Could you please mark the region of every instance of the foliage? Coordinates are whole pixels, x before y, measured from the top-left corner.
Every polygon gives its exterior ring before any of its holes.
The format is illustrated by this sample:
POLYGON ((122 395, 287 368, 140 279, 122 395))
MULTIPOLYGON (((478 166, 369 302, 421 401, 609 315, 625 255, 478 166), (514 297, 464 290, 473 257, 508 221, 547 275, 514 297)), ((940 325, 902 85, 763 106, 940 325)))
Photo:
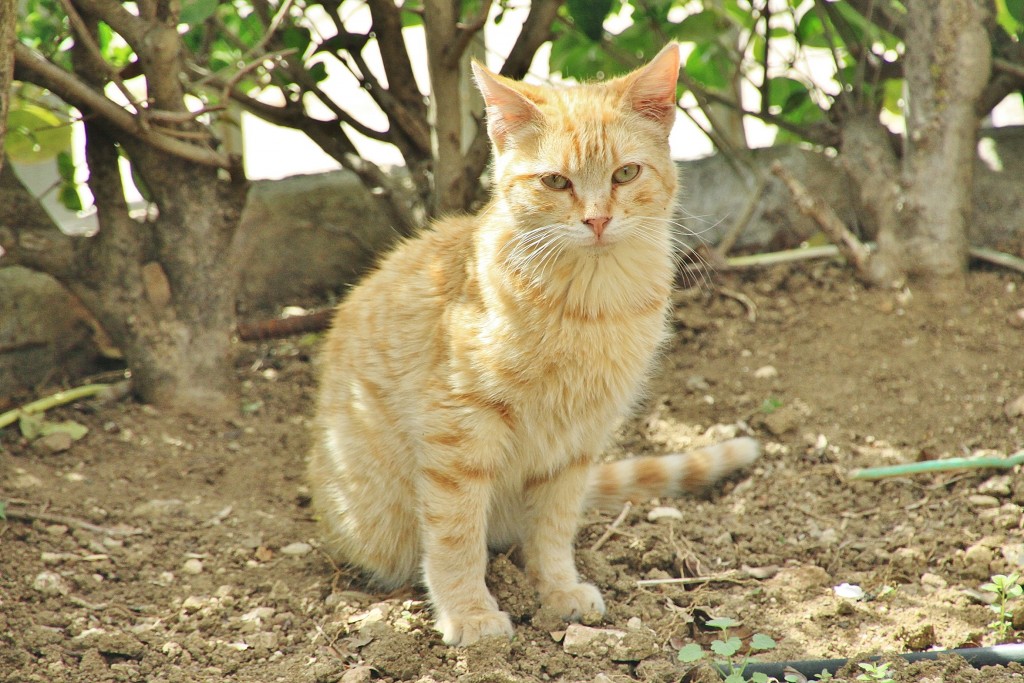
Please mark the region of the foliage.
MULTIPOLYGON (((548 63, 552 72, 576 79, 593 79, 621 74, 651 56, 668 40, 681 41, 689 54, 684 61, 681 91, 683 110, 701 124, 714 143, 721 142, 714 129, 719 122, 712 105, 723 105, 778 127, 777 142, 798 141, 836 147, 842 122, 855 111, 865 110, 902 117, 904 84, 903 4, 894 0, 863 2, 720 0, 685 2, 677 0, 624 0, 609 4, 605 19, 628 15, 631 20, 621 31, 595 33, 592 29, 597 2, 583 10, 571 2, 562 9, 548 63)), ((1005 44, 1018 47, 1024 37, 1024 4, 1018 0, 998 0, 997 51, 1005 44)), ((1024 54, 1016 48, 1017 74, 1024 63, 1024 54)), ((1006 91, 1020 98, 1019 88, 1006 91)))
POLYGON ((858 665, 865 673, 858 675, 856 680, 878 683, 894 683, 894 681, 889 675, 888 670, 891 664, 887 661, 879 664, 869 663, 858 663, 858 665))
POLYGON ((996 602, 988 607, 998 616, 988 626, 1000 641, 1006 639, 1012 629, 1012 623, 1013 613, 1010 609, 1010 603, 1018 600, 1024 593, 1024 588, 1019 583, 1021 576, 1017 573, 1012 573, 1008 575, 992 575, 990 583, 983 584, 980 589, 994 594, 996 602))
MULTIPOLYGON (((761 633, 754 633, 748 644, 748 653, 741 657, 736 657, 743 646, 742 640, 737 636, 729 634, 729 629, 740 624, 731 618, 717 618, 707 621, 705 625, 719 630, 722 636, 712 641, 709 647, 712 654, 720 658, 716 662, 720 671, 725 672, 724 679, 725 683, 743 683, 748 680, 754 683, 767 683, 769 677, 758 671, 748 678, 743 674, 747 666, 751 661, 749 653, 769 651, 776 647, 776 643, 771 637, 761 633)), ((689 643, 681 648, 677 655, 678 660, 685 663, 693 663, 708 655, 698 643, 689 643)))

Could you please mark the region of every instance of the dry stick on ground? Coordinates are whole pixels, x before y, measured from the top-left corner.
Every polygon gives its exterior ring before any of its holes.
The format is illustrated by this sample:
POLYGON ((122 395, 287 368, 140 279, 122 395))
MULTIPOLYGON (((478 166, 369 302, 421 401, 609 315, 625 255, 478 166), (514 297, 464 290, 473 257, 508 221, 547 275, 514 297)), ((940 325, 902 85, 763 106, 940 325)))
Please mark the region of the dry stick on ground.
POLYGON ((804 185, 787 171, 777 160, 771 166, 771 172, 782 180, 793 196, 799 210, 813 220, 821 229, 837 246, 842 254, 854 267, 859 276, 867 277, 871 251, 845 225, 830 206, 820 199, 811 195, 804 185))
POLYGON ((603 546, 616 530, 618 526, 622 523, 632 507, 632 503, 627 501, 619 514, 608 527, 601 537, 591 546, 591 551, 596 551, 603 546))
POLYGON ((759 171, 756 184, 751 192, 738 218, 712 251, 718 263, 725 263, 728 252, 732 249, 739 237, 750 223, 759 205, 767 183, 767 176, 759 171))
POLYGON ((9 505, 4 512, 4 519, 31 523, 37 521, 49 524, 57 524, 77 529, 110 536, 131 536, 143 534, 143 530, 130 527, 103 527, 74 517, 44 512, 34 512, 12 509, 9 505))

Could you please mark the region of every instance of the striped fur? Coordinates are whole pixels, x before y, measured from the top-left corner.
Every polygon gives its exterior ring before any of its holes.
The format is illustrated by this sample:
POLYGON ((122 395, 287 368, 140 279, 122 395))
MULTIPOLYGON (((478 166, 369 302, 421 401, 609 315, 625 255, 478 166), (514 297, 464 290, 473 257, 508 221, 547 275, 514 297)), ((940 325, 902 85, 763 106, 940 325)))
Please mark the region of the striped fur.
POLYGON ((511 623, 484 585, 489 548, 520 547, 542 603, 573 619, 605 608, 597 588, 579 581, 572 552, 576 526, 590 490, 598 503, 622 496, 662 495, 673 482, 698 483, 700 470, 710 478, 752 458, 754 445, 721 446, 721 468, 708 448, 703 459, 666 458, 655 467, 645 460, 591 469, 612 428, 636 400, 666 334, 670 290, 675 275, 670 225, 677 180, 666 142, 673 118, 679 55, 674 45, 638 72, 607 83, 559 89, 522 85, 477 69, 495 149, 495 197, 479 215, 444 219, 392 252, 340 305, 323 349, 321 383, 309 469, 314 506, 325 527, 326 547, 340 560, 363 569, 381 586, 424 580, 446 643, 468 644, 486 635, 512 634, 511 623))
POLYGON ((672 497, 698 492, 731 473, 749 466, 759 457, 760 451, 758 441, 744 437, 680 454, 632 458, 596 465, 590 471, 586 500, 586 506, 604 509, 614 509, 620 507, 627 501, 637 502, 653 498, 672 497))

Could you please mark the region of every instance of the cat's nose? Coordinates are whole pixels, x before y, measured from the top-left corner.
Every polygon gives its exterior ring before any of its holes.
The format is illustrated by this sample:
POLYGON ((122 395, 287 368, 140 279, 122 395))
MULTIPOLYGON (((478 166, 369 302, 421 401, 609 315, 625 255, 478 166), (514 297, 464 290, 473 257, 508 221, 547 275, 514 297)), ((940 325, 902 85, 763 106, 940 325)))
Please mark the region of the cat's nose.
POLYGON ((583 222, 588 225, 597 238, 601 237, 608 223, 609 223, 612 217, 595 217, 583 219, 583 222))

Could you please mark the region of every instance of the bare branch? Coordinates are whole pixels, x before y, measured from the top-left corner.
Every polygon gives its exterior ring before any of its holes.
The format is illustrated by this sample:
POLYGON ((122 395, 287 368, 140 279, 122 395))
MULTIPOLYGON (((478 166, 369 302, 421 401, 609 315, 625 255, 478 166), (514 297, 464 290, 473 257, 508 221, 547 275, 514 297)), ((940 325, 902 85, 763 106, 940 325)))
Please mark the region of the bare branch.
POLYGON ((426 120, 426 108, 423 96, 417 86, 407 48, 402 31, 402 24, 399 9, 392 0, 367 0, 379 49, 390 91, 405 107, 416 114, 421 120, 426 120))
POLYGON ((551 27, 557 16, 558 8, 563 4, 563 0, 536 0, 530 4, 530 10, 514 45, 500 71, 501 75, 519 80, 525 76, 539 47, 551 38, 551 27))
POLYGON ((871 252, 845 225, 837 215, 832 207, 818 197, 811 195, 805 186, 776 161, 771 166, 771 172, 782 180, 789 190, 801 212, 810 217, 835 244, 846 259, 853 265, 859 276, 866 279, 871 252))
POLYGON ((475 35, 483 28, 489 15, 493 0, 483 0, 476 16, 467 23, 458 23, 454 41, 445 51, 445 61, 448 68, 457 68, 463 54, 475 35))
POLYGON ((115 85, 129 104, 139 114, 143 108, 136 102, 134 94, 127 88, 120 76, 103 57, 100 49, 82 18, 70 0, 59 0, 67 15, 71 26, 77 38, 81 43, 94 69, 102 73, 105 78, 113 81, 115 85))
POLYGON ((53 64, 23 44, 17 43, 15 47, 15 65, 20 79, 34 83, 51 91, 73 106, 82 110, 88 115, 92 114, 100 117, 116 128, 166 153, 203 165, 231 169, 235 165, 229 157, 209 148, 190 144, 142 126, 137 118, 74 75, 53 64))
POLYGON ((114 0, 75 0, 75 4, 80 7, 91 16, 100 17, 116 32, 125 39, 137 54, 142 54, 144 50, 143 42, 146 35, 148 22, 144 19, 129 12, 122 3, 114 0))

